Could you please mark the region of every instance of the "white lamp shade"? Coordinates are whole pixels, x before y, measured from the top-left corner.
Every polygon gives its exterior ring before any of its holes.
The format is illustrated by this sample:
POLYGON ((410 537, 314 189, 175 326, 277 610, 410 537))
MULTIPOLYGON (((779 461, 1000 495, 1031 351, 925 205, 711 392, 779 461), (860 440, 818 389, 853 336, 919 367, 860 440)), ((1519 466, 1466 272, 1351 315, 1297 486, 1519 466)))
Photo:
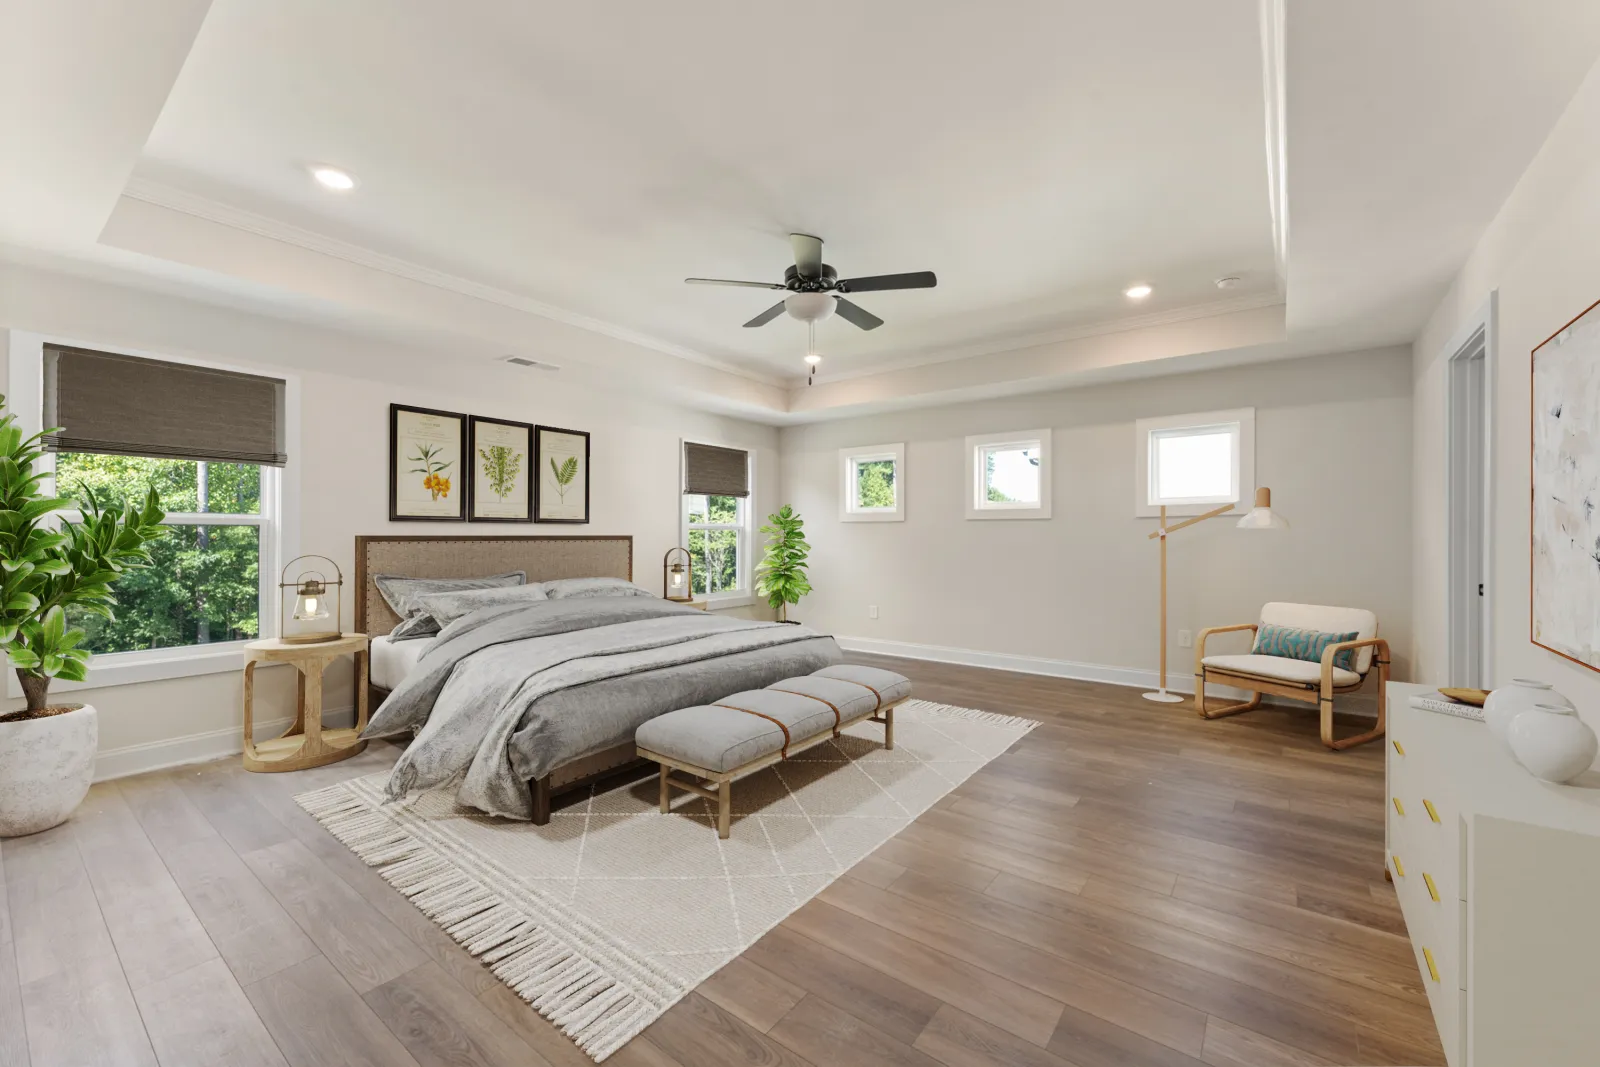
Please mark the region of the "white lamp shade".
POLYGON ((1236 525, 1237 529, 1252 530, 1281 530, 1290 528, 1288 521, 1271 508, 1270 488, 1257 488, 1255 506, 1241 518, 1236 525))
POLYGON ((811 323, 823 321, 833 315, 837 306, 835 298, 828 293, 794 293, 785 298, 784 302, 787 313, 792 317, 804 322, 811 323))

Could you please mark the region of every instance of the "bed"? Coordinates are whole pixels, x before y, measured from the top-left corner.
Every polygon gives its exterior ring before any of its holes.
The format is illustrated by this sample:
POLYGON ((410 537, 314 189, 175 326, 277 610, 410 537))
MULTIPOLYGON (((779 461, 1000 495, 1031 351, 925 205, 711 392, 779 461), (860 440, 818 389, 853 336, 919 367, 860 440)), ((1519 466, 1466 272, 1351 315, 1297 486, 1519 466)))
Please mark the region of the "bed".
POLYGON ((373 635, 373 724, 407 722, 418 737, 391 775, 391 794, 430 786, 427 751, 407 766, 414 752, 439 743, 436 735, 446 729, 460 734, 454 746, 482 744, 458 794, 462 803, 495 814, 545 823, 557 798, 610 776, 645 767, 636 755, 632 731, 647 718, 837 663, 843 658, 832 638, 798 627, 731 619, 649 597, 561 601, 524 610, 474 613, 449 627, 438 638, 392 641, 386 635, 400 621, 377 588, 376 575, 425 578, 470 578, 522 569, 530 583, 576 578, 632 579, 632 538, 624 536, 540 536, 468 537, 387 535, 356 538, 356 629, 373 635), (495 715, 497 735, 484 724, 495 715), (524 668, 527 680, 508 675, 524 668))

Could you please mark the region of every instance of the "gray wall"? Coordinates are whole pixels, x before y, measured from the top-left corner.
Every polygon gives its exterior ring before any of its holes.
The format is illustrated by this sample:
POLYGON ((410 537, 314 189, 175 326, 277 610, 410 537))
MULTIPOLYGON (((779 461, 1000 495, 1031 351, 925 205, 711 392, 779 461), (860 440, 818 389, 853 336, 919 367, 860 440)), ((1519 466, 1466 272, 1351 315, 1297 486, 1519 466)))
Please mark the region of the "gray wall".
MULTIPOLYGON (((1411 377, 1408 348, 1333 355, 788 428, 780 437, 784 497, 806 517, 816 590, 792 615, 838 635, 1043 658, 1105 668, 1153 670, 1157 665, 1158 561, 1153 520, 1134 518, 1135 419, 1250 406, 1256 409, 1256 482, 1273 488, 1275 506, 1293 523, 1286 535, 1245 533, 1223 517, 1174 534, 1170 545, 1169 666, 1172 688, 1191 686, 1192 650, 1177 648, 1177 631, 1254 620, 1264 601, 1285 600, 1367 607, 1379 615, 1381 632, 1395 640, 1399 676, 1405 677, 1411 630, 1411 377), (1053 519, 971 522, 963 517, 965 435, 1042 427, 1053 429, 1053 519), (838 448, 899 442, 907 444, 906 522, 839 522, 838 448)), ((1137 674, 1100 673, 1139 683, 1137 674)))

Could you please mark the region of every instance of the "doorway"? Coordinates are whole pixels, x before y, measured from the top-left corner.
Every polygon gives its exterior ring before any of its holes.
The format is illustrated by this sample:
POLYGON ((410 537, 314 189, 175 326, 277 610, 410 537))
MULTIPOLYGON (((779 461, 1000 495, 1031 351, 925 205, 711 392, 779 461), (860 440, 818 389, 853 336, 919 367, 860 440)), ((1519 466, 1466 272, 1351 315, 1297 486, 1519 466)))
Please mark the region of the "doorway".
POLYGON ((1450 347, 1447 363, 1446 474, 1446 507, 1448 520, 1447 597, 1449 645, 1449 686, 1491 688, 1492 607, 1493 595, 1490 572, 1492 527, 1492 501, 1495 293, 1450 347))

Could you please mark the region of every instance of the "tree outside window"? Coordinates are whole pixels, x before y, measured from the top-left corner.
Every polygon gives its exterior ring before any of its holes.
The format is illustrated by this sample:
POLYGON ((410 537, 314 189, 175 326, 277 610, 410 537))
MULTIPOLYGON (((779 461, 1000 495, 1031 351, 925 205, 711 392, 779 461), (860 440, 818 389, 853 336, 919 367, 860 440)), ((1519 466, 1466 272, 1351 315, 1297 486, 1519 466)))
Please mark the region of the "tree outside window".
POLYGON ((104 506, 119 505, 129 498, 142 499, 147 488, 155 486, 168 513, 168 536, 151 543, 152 566, 130 572, 118 582, 116 618, 109 620, 93 615, 71 615, 70 623, 87 631, 83 647, 100 654, 254 639, 260 634, 260 567, 263 547, 262 486, 261 468, 251 464, 214 463, 64 452, 56 455, 57 488, 70 494, 92 491, 104 506), (219 517, 215 522, 195 521, 207 513, 219 517))
POLYGON ((744 500, 735 496, 685 496, 688 519, 687 548, 693 561, 692 593, 703 595, 731 592, 740 589, 740 559, 744 530, 744 500))

